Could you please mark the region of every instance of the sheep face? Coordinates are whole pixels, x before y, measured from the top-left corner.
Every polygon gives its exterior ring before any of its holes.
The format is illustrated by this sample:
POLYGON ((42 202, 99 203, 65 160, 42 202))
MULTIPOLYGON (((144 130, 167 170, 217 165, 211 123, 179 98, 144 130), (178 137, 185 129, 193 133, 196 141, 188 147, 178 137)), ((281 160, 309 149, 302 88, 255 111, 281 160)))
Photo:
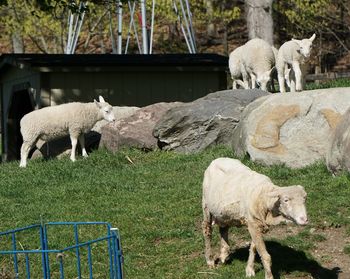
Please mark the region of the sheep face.
POLYGON ((279 203, 279 211, 285 218, 290 220, 294 222, 299 225, 307 225, 308 221, 305 203, 307 194, 302 186, 296 185, 297 186, 292 186, 285 188, 281 187, 278 191, 279 203))
POLYGON ((308 39, 298 40, 292 40, 298 43, 300 48, 299 50, 300 54, 306 58, 308 58, 310 56, 312 48, 312 44, 314 40, 316 35, 314 33, 313 36, 308 39))
POLYGON ((258 75, 256 81, 261 90, 267 91, 267 87, 271 80, 271 73, 273 69, 272 67, 272 69, 263 73, 258 75))
POLYGON ((98 103, 95 99, 94 102, 100 111, 104 119, 110 122, 115 121, 115 116, 113 112, 113 108, 109 103, 105 102, 102 96, 99 96, 99 101, 98 103))

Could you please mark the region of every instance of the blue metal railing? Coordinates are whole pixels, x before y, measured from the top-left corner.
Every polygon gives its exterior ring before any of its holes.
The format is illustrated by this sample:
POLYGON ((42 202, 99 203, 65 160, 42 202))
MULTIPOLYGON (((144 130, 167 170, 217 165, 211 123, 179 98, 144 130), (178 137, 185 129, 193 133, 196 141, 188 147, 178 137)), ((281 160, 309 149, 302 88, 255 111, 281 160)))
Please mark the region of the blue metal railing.
POLYGON ((101 244, 105 242, 108 255, 109 275, 109 279, 123 279, 123 269, 122 271, 123 258, 119 233, 118 229, 112 228, 110 224, 105 222, 50 222, 43 224, 37 224, 0 233, 0 247, 6 243, 6 237, 11 237, 11 250, 0 250, 0 257, 12 255, 14 278, 31 278, 31 264, 30 257, 34 254, 41 255, 41 265, 43 279, 50 279, 52 274, 49 255, 56 255, 59 268, 54 272, 59 274, 60 279, 65 279, 65 265, 63 257, 64 253, 71 252, 75 252, 76 262, 76 276, 73 278, 88 278, 93 279, 93 262, 92 245, 101 244), (63 226, 73 229, 72 234, 74 238, 74 244, 58 249, 49 249, 49 242, 48 227, 58 228, 63 226), (18 251, 18 245, 17 234, 24 232, 31 232, 37 231, 40 243, 40 249, 30 250, 23 249, 18 251), (105 235, 88 241, 80 242, 79 229, 88 226, 103 226, 107 229, 105 235), (82 273, 82 268, 81 255, 82 249, 87 249, 87 257, 88 275, 82 273), (25 260, 24 267, 20 270, 19 256, 23 255, 25 260))

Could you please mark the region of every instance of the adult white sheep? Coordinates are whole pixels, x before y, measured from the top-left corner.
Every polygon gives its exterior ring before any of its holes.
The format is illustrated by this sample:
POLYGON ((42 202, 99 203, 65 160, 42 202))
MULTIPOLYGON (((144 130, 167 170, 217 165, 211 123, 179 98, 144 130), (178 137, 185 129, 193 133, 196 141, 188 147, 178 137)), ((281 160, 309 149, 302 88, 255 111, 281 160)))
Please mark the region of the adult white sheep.
POLYGON ((113 113, 112 106, 105 101, 102 96, 99 96, 99 102, 96 101, 89 103, 74 102, 55 106, 47 107, 33 111, 23 116, 20 122, 21 132, 23 139, 23 143, 21 149, 21 156, 20 167, 26 167, 28 154, 31 149, 39 139, 46 141, 69 135, 71 140, 72 147, 70 159, 74 162, 77 143, 78 139, 82 149, 82 156, 88 157, 85 147, 84 134, 90 131, 97 121, 104 119, 108 121, 114 121, 115 117, 113 113))
POLYGON ((244 46, 240 46, 235 49, 230 53, 229 58, 229 68, 232 80, 233 80, 233 88, 231 89, 237 89, 237 85, 239 85, 245 89, 249 89, 250 88, 249 83, 249 77, 241 61, 242 53, 244 50, 244 46), (243 81, 241 79, 242 77, 243 81))
POLYGON ((302 72, 300 68, 300 65, 305 63, 306 59, 310 57, 311 50, 312 48, 312 44, 317 34, 314 34, 308 39, 297 40, 293 39, 284 43, 279 49, 276 64, 276 68, 277 68, 280 91, 282 93, 286 92, 285 87, 285 77, 287 72, 287 68, 292 68, 295 79, 295 91, 302 91, 302 72))
POLYGON ((218 158, 212 162, 206 170, 204 175, 203 186, 203 198, 202 203, 204 219, 202 225, 205 242, 205 255, 208 266, 214 267, 214 260, 212 254, 211 246, 212 224, 218 224, 221 237, 221 247, 219 259, 224 263, 229 254, 228 233, 229 226, 236 226, 247 225, 251 238, 251 243, 246 271, 246 277, 255 276, 254 265, 255 252, 257 250, 261 258, 265 271, 265 278, 270 279, 274 278, 271 272, 271 258, 266 249, 263 238, 263 234, 267 229, 269 225, 274 225, 286 220, 293 221, 300 225, 306 225, 308 221, 305 205, 306 193, 303 187, 298 185, 296 186, 280 187, 273 184, 271 180, 266 176, 253 171, 239 161, 231 158, 218 158))
POLYGON ((256 88, 256 83, 262 90, 267 91, 267 87, 271 80, 271 72, 275 64, 275 56, 272 48, 270 44, 263 40, 259 38, 255 38, 248 41, 244 46, 241 56, 242 63, 246 71, 249 75, 251 79, 251 84, 252 88, 256 88))

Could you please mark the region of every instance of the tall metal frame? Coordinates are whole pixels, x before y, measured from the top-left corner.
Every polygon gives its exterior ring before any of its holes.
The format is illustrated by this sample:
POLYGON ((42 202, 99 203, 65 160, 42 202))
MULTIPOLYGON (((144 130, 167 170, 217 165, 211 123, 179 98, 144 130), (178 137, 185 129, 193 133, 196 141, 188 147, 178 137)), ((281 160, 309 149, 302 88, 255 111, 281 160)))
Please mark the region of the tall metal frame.
MULTIPOLYGON (((156 8, 157 4, 156 0, 152 0, 152 6, 150 19, 150 23, 148 25, 146 3, 147 0, 128 0, 126 9, 127 7, 129 9, 130 17, 124 50, 123 49, 123 9, 125 4, 120 0, 112 0, 112 5, 116 4, 117 28, 117 36, 114 35, 113 18, 111 10, 111 2, 108 3, 109 15, 110 33, 112 49, 112 53, 117 54, 127 54, 130 43, 131 34, 133 32, 140 54, 152 54, 153 50, 154 26, 156 8), (141 18, 138 27, 134 18, 137 8, 139 8, 141 14, 141 18), (141 42, 138 32, 139 28, 141 31, 141 42)), ((190 53, 196 53, 197 49, 195 39, 195 35, 192 20, 192 14, 190 10, 189 0, 172 0, 172 6, 178 21, 187 46, 190 53)), ((67 44, 65 50, 65 54, 74 54, 85 15, 85 8, 89 1, 79 1, 79 13, 75 14, 69 11, 68 22, 68 33, 67 44)))

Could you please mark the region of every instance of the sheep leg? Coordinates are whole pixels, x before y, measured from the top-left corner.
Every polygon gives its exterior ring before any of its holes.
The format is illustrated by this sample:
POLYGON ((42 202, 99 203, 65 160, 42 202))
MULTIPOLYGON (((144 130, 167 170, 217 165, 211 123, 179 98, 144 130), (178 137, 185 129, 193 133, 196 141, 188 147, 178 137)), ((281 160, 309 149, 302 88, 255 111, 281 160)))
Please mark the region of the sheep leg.
POLYGON ((26 167, 28 155, 32 147, 36 144, 37 140, 36 138, 34 141, 23 141, 23 143, 21 147, 21 154, 20 167, 26 167))
POLYGON ((70 137, 71 141, 72 148, 71 152, 71 156, 70 157, 71 161, 74 161, 72 162, 76 161, 76 156, 75 158, 76 154, 75 155, 76 151, 76 148, 78 140, 76 136, 71 135, 70 137))
POLYGON ((254 242, 256 249, 260 256, 262 261, 263 266, 265 270, 265 279, 273 279, 273 277, 271 269, 271 257, 267 251, 266 248, 263 238, 262 233, 262 229, 256 223, 252 222, 248 222, 248 229, 252 239, 252 242, 254 242))
POLYGON ((256 252, 256 247, 254 243, 255 242, 251 242, 250 248, 249 251, 249 255, 248 262, 246 268, 246 277, 251 277, 255 276, 254 265, 255 258, 256 252))
POLYGON ((211 241, 212 233, 212 217, 207 208, 205 207, 203 210, 204 219, 202 223, 202 229, 204 237, 205 243, 205 255, 206 261, 209 267, 214 267, 215 264, 212 255, 211 241))
POLYGON ((301 78, 302 75, 299 63, 298 61, 293 61, 292 66, 294 72, 296 84, 296 91, 302 91, 302 87, 301 78))
POLYGON ((244 86, 244 89, 248 89, 250 88, 249 83, 249 77, 247 72, 243 64, 240 64, 241 73, 244 86))
POLYGON ((88 155, 85 148, 85 139, 84 134, 81 134, 78 139, 82 150, 82 156, 84 157, 88 157, 88 155))
POLYGON ((254 89, 256 88, 256 76, 255 75, 251 73, 250 75, 251 79, 251 88, 254 89))
POLYGON ((281 93, 285 93, 286 92, 285 85, 285 63, 283 62, 277 62, 276 65, 278 81, 279 85, 279 89, 281 93))
POLYGON ((233 81, 232 85, 232 89, 237 89, 237 84, 236 80, 232 75, 231 77, 233 81))
POLYGON ((220 259, 222 263, 225 263, 226 260, 229 255, 230 249, 229 243, 228 240, 228 235, 229 227, 219 227, 220 234, 221 238, 221 244, 220 255, 220 259))

